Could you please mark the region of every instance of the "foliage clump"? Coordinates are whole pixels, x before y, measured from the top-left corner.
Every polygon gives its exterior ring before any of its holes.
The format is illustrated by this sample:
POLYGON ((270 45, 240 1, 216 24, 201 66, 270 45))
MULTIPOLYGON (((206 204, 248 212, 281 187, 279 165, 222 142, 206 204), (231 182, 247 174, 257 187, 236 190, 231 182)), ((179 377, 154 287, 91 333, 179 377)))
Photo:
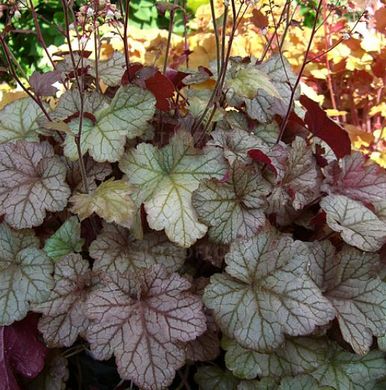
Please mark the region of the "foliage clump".
MULTIPOLYGON (((163 70, 131 62, 128 53, 114 53, 108 60, 90 59, 84 49, 74 50, 69 39, 69 51, 53 61, 54 74, 36 74, 27 87, 17 76, 4 35, 0 38, 10 71, 29 96, 8 104, 0 111, 0 211, 3 217, 0 227, 0 372, 11 390, 20 388, 60 389, 78 380, 71 372, 72 358, 77 355, 122 378, 113 383, 144 389, 180 388, 192 382, 204 389, 382 389, 386 375, 386 287, 383 254, 386 242, 386 174, 383 169, 350 148, 348 134, 299 90, 299 78, 282 55, 268 46, 266 59, 230 57, 230 50, 240 15, 254 4, 245 1, 225 3, 225 18, 232 15, 233 29, 229 38, 219 32, 219 59, 207 68, 177 70, 168 66, 168 50, 163 70), (30 331, 25 351, 34 359, 28 363, 19 349, 30 331), (55 79, 61 91, 57 100, 55 79)), ((82 7, 73 22, 80 40, 97 38, 96 18, 101 15, 118 27, 128 21, 127 7, 122 13, 105 1, 96 14, 90 3, 82 7)), ((67 39, 70 31, 71 7, 63 0, 67 39)), ((164 12, 182 12, 175 4, 160 2, 164 12)))

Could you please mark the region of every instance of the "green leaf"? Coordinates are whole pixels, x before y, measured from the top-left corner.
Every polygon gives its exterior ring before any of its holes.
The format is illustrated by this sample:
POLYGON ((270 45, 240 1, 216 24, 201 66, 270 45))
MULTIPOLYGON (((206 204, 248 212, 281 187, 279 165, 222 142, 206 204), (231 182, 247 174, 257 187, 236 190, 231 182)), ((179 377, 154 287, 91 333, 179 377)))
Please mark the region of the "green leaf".
POLYGON ((351 199, 343 195, 329 195, 320 202, 321 208, 326 212, 327 218, 327 223, 332 230, 339 232, 343 240, 349 244, 365 251, 370 251, 374 252, 380 249, 386 241, 386 223, 382 221, 369 209, 359 202, 351 199))
POLYGON ((70 194, 70 189, 65 181, 66 173, 66 168, 60 158, 54 154, 54 149, 48 142, 38 143, 31 143, 24 141, 19 141, 15 143, 0 144, 0 213, 5 214, 5 221, 15 228, 21 229, 41 225, 46 215, 46 211, 54 212, 63 210, 67 204, 67 200, 70 194))
POLYGON ((192 201, 200 220, 209 226, 209 237, 215 241, 227 244, 238 238, 246 238, 254 236, 264 225, 266 221, 264 211, 266 204, 266 197, 272 188, 269 183, 265 181, 258 170, 251 166, 247 167, 241 164, 236 162, 231 169, 231 178, 226 182, 215 180, 206 180, 201 183, 198 189, 194 192, 192 201))
POLYGON ((198 239, 204 236, 207 230, 206 226, 198 221, 196 212, 192 205, 192 192, 197 189, 201 180, 208 178, 222 178, 226 172, 226 164, 222 156, 221 150, 216 148, 206 148, 202 151, 196 150, 193 146, 193 141, 191 135, 181 131, 172 138, 169 144, 160 150, 149 144, 139 144, 136 149, 129 150, 120 163, 120 169, 127 174, 129 182, 139 187, 139 197, 144 204, 149 225, 154 230, 165 230, 166 234, 170 240, 184 247, 189 247, 198 239))
POLYGON ((38 105, 30 98, 26 97, 12 102, 4 107, 0 112, 0 143, 20 140, 33 141, 39 141, 39 136, 38 132, 39 128, 38 119, 43 115, 38 105))
POLYGON ((258 376, 263 377, 280 378, 286 376, 294 376, 310 372, 316 369, 323 361, 326 350, 326 343, 324 339, 320 339, 307 337, 300 337, 296 338, 287 338, 282 345, 271 353, 260 353, 243 347, 233 340, 226 338, 221 343, 222 347, 226 350, 225 361, 227 368, 232 371, 235 376, 245 379, 252 379, 258 376))
POLYGON ((328 347, 328 353, 324 362, 314 371, 310 374, 316 379, 321 386, 329 386, 336 390, 360 390, 358 389, 367 390, 373 388, 377 380, 386 376, 386 362, 384 353, 377 351, 371 351, 365 356, 359 356, 345 351, 335 344, 329 342, 328 347))
MULTIPOLYGON (((131 85, 127 87, 121 87, 117 92, 110 105, 93 113, 96 120, 95 124, 89 119, 83 117, 83 123, 81 139, 81 150, 83 155, 88 151, 93 158, 99 162, 109 161, 112 162, 117 161, 123 155, 126 138, 131 139, 142 135, 147 129, 147 121, 151 119, 155 111, 155 99, 151 93, 136 86, 131 85)), ((64 151, 66 156, 73 160, 78 159, 78 155, 75 140, 75 135, 78 134, 79 124, 79 118, 70 122, 70 126, 74 134, 66 136, 64 151)))
POLYGON ((331 390, 335 389, 334 387, 319 385, 317 381, 313 377, 309 375, 299 375, 301 376, 283 378, 278 389, 279 390, 331 390))
POLYGON ((19 321, 25 317, 30 307, 31 303, 39 303, 46 299, 53 284, 51 274, 53 270, 53 265, 50 259, 43 251, 39 249, 39 240, 29 231, 12 231, 4 222, 0 227, 0 325, 9 325, 15 321, 19 321))
POLYGON ((381 336, 383 337, 378 337, 377 344, 378 342, 378 347, 381 351, 386 352, 386 335, 381 336))
POLYGON ((77 217, 73 216, 64 222, 61 226, 50 238, 45 241, 44 251, 54 260, 58 260, 62 257, 72 252, 81 252, 84 240, 80 238, 80 225, 79 221, 77 217))
POLYGON ((310 269, 312 277, 322 290, 334 307, 337 313, 337 317, 343 337, 352 347, 356 353, 363 355, 368 352, 373 342, 373 336, 382 336, 386 334, 386 284, 375 275, 380 265, 378 254, 365 253, 353 248, 346 246, 336 255, 333 245, 327 241, 311 243, 310 248, 312 254, 310 258, 310 269))
POLYGON ((283 343, 285 334, 293 336, 310 334, 316 326, 326 324, 335 317, 335 311, 327 299, 322 296, 320 290, 309 277, 305 269, 307 265, 306 257, 302 254, 303 244, 284 235, 280 236, 271 230, 267 230, 250 239, 232 244, 230 252, 225 256, 226 265, 226 273, 213 275, 203 297, 205 305, 213 310, 216 321, 226 335, 234 339, 244 347, 260 351, 275 349, 283 343))
POLYGON ((260 139, 269 145, 274 145, 277 141, 280 129, 277 123, 275 122, 271 122, 273 123, 260 124, 254 128, 252 130, 253 134, 260 139))
POLYGON ((276 390, 278 389, 278 385, 276 381, 271 378, 263 378, 260 380, 256 380, 242 381, 238 384, 237 389, 238 390, 276 390))
POLYGON ((221 369, 215 366, 203 366, 199 367, 194 377, 195 382, 199 384, 201 390, 236 390, 238 384, 240 380, 234 377, 230 372, 221 370, 221 369))
POLYGON ((108 273, 117 271, 122 273, 129 271, 134 273, 140 269, 148 268, 156 264, 162 265, 170 272, 178 271, 184 263, 186 256, 186 250, 175 245, 168 240, 164 234, 156 232, 146 233, 143 240, 135 240, 127 230, 121 227, 111 224, 105 224, 101 233, 91 244, 89 250, 90 255, 95 261, 93 266, 93 270, 98 272, 103 271, 108 273))

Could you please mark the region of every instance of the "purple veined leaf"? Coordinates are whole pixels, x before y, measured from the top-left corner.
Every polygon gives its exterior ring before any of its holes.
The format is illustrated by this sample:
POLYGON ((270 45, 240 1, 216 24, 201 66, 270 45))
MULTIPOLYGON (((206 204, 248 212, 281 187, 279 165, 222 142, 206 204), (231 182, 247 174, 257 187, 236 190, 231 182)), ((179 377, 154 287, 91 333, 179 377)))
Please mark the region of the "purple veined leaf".
POLYGON ((335 253, 335 249, 329 241, 322 241, 309 244, 310 254, 310 274, 334 307, 337 313, 337 317, 343 338, 349 343, 357 354, 364 355, 368 352, 373 342, 373 336, 382 336, 386 334, 386 284, 377 275, 380 263, 378 254, 366 253, 354 248, 345 245, 339 253, 335 253))
POLYGON ((382 221, 378 216, 363 204, 348 197, 343 195, 338 195, 332 194, 322 199, 320 205, 322 209, 326 214, 326 221, 329 227, 333 230, 340 233, 343 240, 348 244, 356 247, 364 251, 375 252, 379 250, 386 243, 386 222, 382 221))
POLYGON ((261 149, 265 150, 268 149, 266 145, 255 136, 242 129, 223 130, 223 129, 217 127, 216 130, 211 133, 212 140, 208 141, 208 145, 216 146, 222 148, 224 152, 224 156, 230 164, 237 160, 247 163, 250 162, 250 157, 247 152, 253 149, 261 149))
POLYGON ((60 158, 54 154, 54 149, 48 142, 38 143, 31 143, 23 141, 0 145, 0 212, 5 214, 5 221, 17 229, 28 228, 40 225, 46 216, 46 211, 54 212, 63 210, 67 204, 67 200, 70 194, 70 189, 65 181, 66 173, 66 168, 60 158))
POLYGON ((79 254, 70 254, 60 259, 55 265, 54 278, 54 285, 47 299, 33 307, 34 311, 43 313, 38 325, 40 331, 43 335, 46 344, 50 347, 56 347, 63 346, 70 347, 76 340, 79 335, 83 335, 86 332, 89 322, 84 313, 84 305, 91 283, 91 273, 88 262, 82 258, 79 254))
POLYGON ((332 194, 340 194, 365 203, 381 201, 386 198, 386 170, 365 157, 361 152, 354 152, 353 154, 345 156, 339 161, 334 161, 324 168, 324 174, 326 178, 323 183, 322 191, 332 194))
POLYGON ((31 314, 22 321, 13 323, 11 326, 4 326, 0 327, 0 390, 21 390, 18 382, 18 378, 23 377, 27 379, 31 379, 35 377, 43 370, 45 362, 45 358, 48 351, 46 347, 39 341, 36 325, 38 320, 37 316, 31 314))
POLYGON ((299 241, 294 241, 288 236, 277 233, 268 228, 252 238, 232 243, 230 251, 225 258, 227 265, 225 273, 212 275, 210 283, 205 290, 203 298, 205 305, 212 310, 216 321, 225 335, 236 340, 241 346, 261 351, 268 351, 279 347, 284 341, 284 335, 296 336, 309 334, 319 325, 325 325, 335 317, 335 310, 327 299, 323 297, 319 289, 307 274, 307 260, 303 254, 303 244, 299 241))
POLYGON ((268 198, 268 213, 275 215, 278 225, 289 225, 304 207, 316 199, 320 196, 320 187, 322 179, 322 174, 313 155, 311 148, 304 139, 297 136, 290 146, 283 144, 274 145, 267 151, 258 149, 249 151, 249 156, 259 164, 266 167, 268 171, 273 173, 271 180, 273 184, 273 189, 268 198))
POLYGON ((266 221, 264 210, 267 206, 266 197, 271 191, 271 186, 269 182, 264 179, 258 169, 254 166, 245 166, 237 160, 231 168, 230 177, 229 181, 208 180, 202 181, 199 187, 193 194, 192 202, 198 214, 200 220, 209 226, 209 238, 217 242, 228 244, 238 238, 246 238, 254 236, 258 231, 262 229, 266 221))
POLYGON ((346 351, 338 345, 330 340, 326 340, 327 350, 326 358, 316 370, 310 372, 311 376, 316 379, 319 385, 339 390, 354 389, 362 389, 366 390, 375 388, 376 381, 386 376, 386 363, 384 353, 376 350, 370 351, 366 356, 360 356, 346 351))
POLYGON ((89 250, 90 256, 94 259, 93 270, 96 272, 125 272, 129 271, 133 273, 140 269, 148 268, 155 264, 159 264, 163 266, 170 272, 178 271, 182 266, 186 257, 186 250, 170 242, 163 233, 156 232, 146 233, 142 240, 136 240, 128 230, 114 224, 107 224, 105 223, 101 232, 91 244, 89 250))
MULTIPOLYGON (((211 310, 204 308, 204 312, 206 316, 206 322, 207 328, 204 333, 194 340, 188 342, 186 346, 186 359, 193 361, 203 361, 214 360, 220 353, 220 348, 219 331, 212 314, 211 310)), ((200 296, 202 296, 204 289, 209 282, 209 278, 200 277, 192 282, 193 284, 192 292, 200 296)))
POLYGON ((41 96, 54 96, 59 89, 53 85, 61 80, 61 71, 50 71, 45 73, 41 73, 36 71, 35 70, 29 79, 30 85, 36 95, 41 96))
POLYGON ((175 273, 169 274, 162 266, 156 265, 148 269, 140 270, 134 275, 127 273, 110 273, 94 290, 90 295, 86 303, 86 314, 91 321, 87 331, 87 336, 93 355, 98 359, 109 359, 114 353, 120 377, 131 380, 141 388, 148 390, 154 390, 166 387, 172 382, 176 370, 185 364, 185 354, 184 343, 192 340, 201 335, 206 329, 206 319, 202 309, 202 303, 199 297, 192 294, 188 291, 191 286, 189 282, 175 273))

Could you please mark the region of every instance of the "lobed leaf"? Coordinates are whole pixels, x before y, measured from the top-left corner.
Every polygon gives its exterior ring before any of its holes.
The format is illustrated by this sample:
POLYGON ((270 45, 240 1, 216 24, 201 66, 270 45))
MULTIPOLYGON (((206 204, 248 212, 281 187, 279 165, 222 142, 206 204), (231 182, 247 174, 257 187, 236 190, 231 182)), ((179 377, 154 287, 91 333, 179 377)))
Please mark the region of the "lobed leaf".
POLYGON ((88 261, 84 260, 79 254, 70 254, 65 256, 55 264, 54 286, 46 300, 38 305, 34 305, 34 310, 43 313, 38 325, 40 331, 46 343, 50 347, 56 347, 63 346, 70 347, 76 340, 79 335, 83 335, 87 330, 89 323, 84 312, 84 303, 87 297, 88 289, 91 284, 91 273, 89 267, 88 261))
POLYGON ((225 359, 225 363, 228 369, 232 371, 235 376, 245 379, 252 379, 258 377, 264 377, 279 378, 287 376, 296 376, 310 372, 316 369, 324 360, 327 346, 325 339, 320 339, 308 337, 298 337, 296 338, 287 338, 281 346, 270 353, 262 353, 245 348, 240 345, 234 340, 226 338, 222 340, 221 346, 226 350, 225 359))
POLYGON ((0 112, 0 143, 11 142, 22 140, 29 141, 39 141, 39 133, 38 135, 39 127, 38 120, 43 115, 38 105, 30 98, 26 97, 15 101, 6 105, 0 112))
POLYGON ((35 70, 29 79, 29 83, 36 96, 54 96, 59 89, 53 85, 61 80, 61 76, 60 72, 55 70, 56 71, 49 71, 44 73, 40 73, 35 70))
MULTIPOLYGON (((126 66, 125 58, 124 54, 118 52, 114 52, 112 56, 108 60, 98 61, 98 76, 106 85, 111 86, 115 86, 120 85, 122 77, 124 73, 126 66)), ((90 74, 94 77, 96 77, 96 72, 95 61, 89 60, 87 61, 90 66, 90 74)))
POLYGON ((70 192, 69 186, 65 183, 66 169, 64 165, 54 153, 52 146, 46 142, 40 143, 30 143, 23 141, 15 143, 0 144, 0 212, 5 214, 5 221, 17 229, 28 228, 40 225, 43 221, 47 211, 54 212, 63 210, 66 205, 70 192))
POLYGON ((139 270, 149 268, 157 263, 164 266, 167 271, 172 272, 179 270, 185 261, 186 255, 186 250, 177 246, 172 243, 162 234, 156 232, 148 233, 144 236, 143 240, 135 240, 127 230, 121 227, 111 224, 105 224, 101 233, 91 244, 89 250, 90 255, 95 261, 93 267, 94 272, 118 272, 122 273, 128 271, 134 274, 139 270))
POLYGON ((373 341, 373 336, 382 336, 386 334, 386 283, 382 281, 375 275, 376 269, 379 264, 379 256, 375 254, 365 253, 353 248, 346 246, 336 255, 332 244, 326 240, 321 242, 315 242, 310 245, 311 254, 310 259, 310 264, 311 275, 335 308, 340 328, 344 339, 351 345, 355 352, 361 355, 368 353, 373 341))
POLYGON ((365 390, 373 388, 377 380, 386 376, 386 363, 383 352, 377 351, 371 351, 365 356, 359 356, 345 351, 336 344, 329 343, 328 353, 324 362, 314 371, 311 374, 318 382, 322 386, 329 386, 337 390, 344 390, 351 389, 358 390, 360 389, 365 390))
POLYGON ((216 130, 211 133, 212 140, 208 141, 208 145, 220 147, 224 150, 224 156, 231 165, 237 160, 247 163, 251 160, 248 155, 248 151, 252 149, 260 148, 264 148, 264 144, 256 137, 250 134, 246 131, 242 129, 222 130, 221 128, 217 128, 216 130))
POLYGON ((302 246, 300 242, 295 242, 286 236, 278 236, 271 230, 261 232, 258 236, 246 240, 232 243, 230 252, 224 257, 227 265, 225 273, 211 276, 211 282, 205 291, 203 299, 206 306, 213 310, 216 321, 226 335, 234 339, 244 347, 260 351, 275 349, 284 342, 284 334, 293 336, 310 334, 317 325, 324 325, 334 318, 336 312, 307 274, 305 269, 307 264, 305 256, 301 252, 302 246))
MULTIPOLYGON (((67 121, 75 116, 80 113, 82 100, 81 102, 79 91, 76 89, 71 89, 62 94, 59 99, 58 103, 54 111, 50 115, 53 120, 65 120, 67 121)), ((108 107, 108 101, 106 97, 100 93, 94 92, 85 91, 83 98, 83 112, 88 113, 94 113, 108 107)))
MULTIPOLYGON (((282 116, 286 114, 289 105, 292 92, 292 87, 295 83, 296 77, 286 59, 279 55, 275 54, 267 61, 259 65, 245 64, 234 60, 225 83, 225 87, 229 89, 227 93, 227 99, 230 104, 235 106, 239 106, 244 102, 247 114, 253 119, 255 119, 262 123, 270 122, 275 114, 282 116), (241 82, 237 81, 241 74, 241 82)), ((295 98, 299 95, 296 91, 295 98)))
POLYGON ((354 200, 365 202, 377 202, 385 199, 386 189, 386 171, 376 164, 368 160, 360 152, 354 152, 353 154, 343 157, 339 162, 335 161, 331 162, 324 170, 325 179, 323 185, 322 190, 331 194, 337 194, 344 195, 354 200))
POLYGON ((87 332, 87 337, 94 355, 97 359, 106 359, 115 354, 118 371, 122 378, 130 380, 143 389, 157 389, 168 386, 172 382, 176 369, 180 368, 185 362, 184 343, 194 339, 206 330, 205 319, 200 299, 189 292, 190 283, 177 274, 168 274, 165 269, 157 265, 148 269, 140 271, 136 274, 136 278, 127 273, 121 274, 111 273, 109 277, 91 293, 86 303, 86 313, 91 322, 87 332))
POLYGON ((226 165, 218 148, 205 148, 201 153, 193 147, 193 141, 190 135, 181 131, 171 139, 170 144, 159 150, 149 144, 139 144, 136 149, 129 150, 120 163, 120 169, 127 174, 129 182, 139 187, 139 198, 143 201, 147 215, 147 220, 151 228, 155 230, 164 230, 170 240, 183 247, 189 247, 198 239, 204 236, 207 230, 206 226, 198 221, 196 212, 192 205, 192 192, 198 188, 200 181, 207 178, 222 178, 226 171, 226 165))
POLYGON ((76 194, 71 197, 70 202, 72 203, 71 212, 78 214, 81 221, 87 218, 94 213, 95 213, 108 222, 114 222, 125 227, 129 227, 132 225, 136 210, 136 206, 130 196, 134 189, 130 184, 122 180, 116 180, 110 179, 100 184, 93 193, 85 194, 76 194))
MULTIPOLYGON (((95 117, 96 123, 87 118, 83 118, 83 123, 80 143, 82 154, 88 152, 96 161, 101 162, 108 161, 113 162, 119 160, 123 154, 126 138, 132 139, 143 134, 147 128, 147 121, 151 119, 155 111, 155 99, 151 93, 136 86, 121 87, 118 91, 109 105, 92 113, 95 117)), ((78 154, 75 137, 79 129, 79 118, 70 122, 70 126, 74 134, 66 136, 64 148, 65 155, 72 160, 78 160, 78 154)))
POLYGON ((0 227, 0 325, 9 325, 15 321, 22 320, 27 314, 32 303, 39 303, 46 299, 53 284, 51 274, 53 270, 53 265, 50 259, 43 251, 39 249, 39 240, 29 231, 12 231, 4 222, 0 227))
POLYGON ((326 212, 326 220, 329 227, 333 230, 339 232, 343 240, 349 244, 365 251, 378 251, 386 241, 386 223, 382 221, 369 209, 359 202, 353 200, 343 195, 329 195, 322 199, 320 204, 321 208, 326 212))
POLYGON ((230 178, 227 182, 215 180, 206 180, 202 182, 199 187, 193 194, 192 202, 198 214, 200 220, 209 226, 209 237, 213 240, 222 243, 227 244, 238 238, 246 238, 254 236, 265 225, 265 217, 264 210, 266 206, 265 196, 269 194, 271 187, 269 183, 265 181, 259 171, 253 167, 247 167, 237 162, 231 168, 230 178))

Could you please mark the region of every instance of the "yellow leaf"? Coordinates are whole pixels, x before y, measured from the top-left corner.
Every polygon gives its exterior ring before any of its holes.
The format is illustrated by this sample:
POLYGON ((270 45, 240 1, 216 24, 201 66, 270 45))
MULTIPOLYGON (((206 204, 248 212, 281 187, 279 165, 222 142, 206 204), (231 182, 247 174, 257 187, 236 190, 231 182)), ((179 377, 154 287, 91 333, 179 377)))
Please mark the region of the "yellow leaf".
POLYGON ((343 116, 347 114, 347 111, 341 111, 333 109, 327 109, 325 110, 326 114, 330 117, 337 116, 343 116))
POLYGON ((371 116, 373 116, 377 114, 381 114, 382 117, 386 117, 386 102, 382 102, 381 104, 374 106, 370 109, 369 114, 371 116))
POLYGON ((93 192, 89 194, 77 194, 72 196, 70 200, 72 204, 71 212, 78 214, 81 221, 85 219, 95 212, 97 214, 108 222, 114 222, 120 225, 128 228, 132 225, 136 211, 136 207, 130 196, 134 190, 133 186, 122 180, 115 180, 111 179, 104 182, 93 192))
POLYGON ((323 69, 315 69, 310 71, 310 72, 312 76, 318 79, 326 79, 326 78, 328 74, 328 70, 325 68, 321 68, 323 69))
POLYGON ((365 70, 370 71, 371 69, 371 65, 373 61, 373 57, 370 54, 366 53, 361 57, 357 57, 351 56, 347 58, 346 65, 346 69, 351 71, 358 70, 365 70))
POLYGON ((359 150, 362 146, 368 146, 372 143, 374 142, 374 135, 371 133, 366 132, 361 129, 361 128, 354 125, 348 124, 344 124, 344 128, 348 133, 351 141, 355 149, 359 150))
POLYGON ((12 102, 20 99, 28 95, 23 91, 18 91, 16 92, 6 92, 4 93, 0 92, 0 98, 1 96, 0 105, 0 110, 1 110, 8 104, 12 102))
POLYGON ((381 50, 382 45, 381 41, 380 36, 379 34, 371 33, 370 31, 366 31, 361 41, 361 47, 367 52, 380 52, 381 50))
POLYGON ((314 89, 303 82, 300 83, 301 94, 305 95, 308 97, 321 105, 323 104, 324 100, 325 99, 323 95, 318 95, 314 89))
POLYGON ((384 168, 386 168, 386 154, 384 151, 383 153, 379 152, 373 152, 372 154, 371 152, 370 158, 384 168))

